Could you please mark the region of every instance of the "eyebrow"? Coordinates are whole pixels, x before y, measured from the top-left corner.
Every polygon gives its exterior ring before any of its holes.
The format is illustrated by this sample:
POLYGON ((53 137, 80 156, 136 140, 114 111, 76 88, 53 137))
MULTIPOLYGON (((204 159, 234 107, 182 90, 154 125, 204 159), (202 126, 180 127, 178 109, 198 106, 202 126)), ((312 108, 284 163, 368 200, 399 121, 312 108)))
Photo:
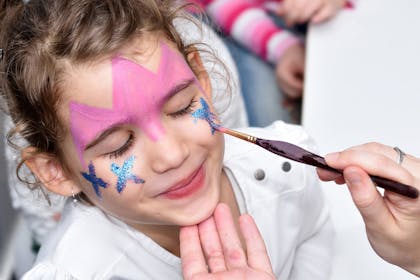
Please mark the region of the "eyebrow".
POLYGON ((110 127, 104 131, 94 140, 85 147, 85 151, 91 148, 96 145, 110 135, 121 128, 123 124, 124 123, 119 122, 119 123, 114 124, 110 127))
POLYGON ((195 82, 195 78, 191 78, 191 79, 184 80, 179 83, 171 88, 167 93, 164 98, 163 103, 165 102, 175 95, 181 91, 185 89, 195 82))
MULTIPOLYGON (((85 151, 91 148, 96 145, 102 141, 107 137, 119 129, 120 129, 123 124, 124 123, 120 122, 112 125, 104 131, 94 140, 85 147, 85 151)), ((184 80, 171 88, 167 93, 164 98, 163 103, 165 102, 178 93, 183 90, 187 88, 196 81, 195 80, 194 77, 190 79, 184 80)))

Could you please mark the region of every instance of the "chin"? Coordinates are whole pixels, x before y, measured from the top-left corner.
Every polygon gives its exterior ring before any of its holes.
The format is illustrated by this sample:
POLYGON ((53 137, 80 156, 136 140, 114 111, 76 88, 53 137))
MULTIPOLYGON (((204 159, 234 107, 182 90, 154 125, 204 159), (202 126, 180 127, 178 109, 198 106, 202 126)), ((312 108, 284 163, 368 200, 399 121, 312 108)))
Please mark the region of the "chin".
POLYGON ((213 213, 219 201, 219 196, 220 195, 216 194, 211 197, 205 197, 203 200, 199 199, 190 204, 185 210, 180 213, 178 221, 179 221, 178 225, 183 226, 193 225, 198 224, 203 221, 210 217, 213 213))

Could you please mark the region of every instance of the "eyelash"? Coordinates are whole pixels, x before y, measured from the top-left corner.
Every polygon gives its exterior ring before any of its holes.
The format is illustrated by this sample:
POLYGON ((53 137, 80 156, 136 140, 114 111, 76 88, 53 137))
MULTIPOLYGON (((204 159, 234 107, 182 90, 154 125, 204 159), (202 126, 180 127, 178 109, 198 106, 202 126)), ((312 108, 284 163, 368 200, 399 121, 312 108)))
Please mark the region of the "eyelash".
MULTIPOLYGON (((112 152, 105 154, 108 155, 110 159, 111 158, 117 158, 125 154, 131 147, 132 146, 135 139, 134 135, 131 133, 128 139, 123 146, 112 152)), ((196 102, 196 100, 192 99, 190 103, 184 108, 176 112, 169 114, 171 116, 175 118, 181 117, 187 114, 192 113, 192 108, 196 102)))
POLYGON ((135 137, 131 132, 130 135, 126 142, 125 142, 123 146, 122 146, 116 150, 107 154, 111 159, 113 158, 117 158, 123 155, 130 149, 134 142, 135 138, 135 137))
POLYGON ((176 118, 184 116, 184 115, 192 113, 192 108, 196 102, 195 98, 194 100, 193 98, 190 103, 184 108, 176 112, 169 114, 172 117, 176 118))

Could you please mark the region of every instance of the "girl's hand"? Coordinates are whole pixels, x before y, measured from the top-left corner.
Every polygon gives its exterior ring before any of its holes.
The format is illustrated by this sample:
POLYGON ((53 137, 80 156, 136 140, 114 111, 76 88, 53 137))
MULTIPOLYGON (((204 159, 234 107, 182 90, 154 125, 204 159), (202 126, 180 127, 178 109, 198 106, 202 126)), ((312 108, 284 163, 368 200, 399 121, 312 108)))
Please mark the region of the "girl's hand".
POLYGON ((335 15, 345 4, 345 0, 284 0, 280 7, 278 11, 278 15, 284 17, 286 24, 290 26, 295 24, 304 23, 309 21, 313 23, 319 23, 327 20, 335 15))
POLYGON ((370 179, 367 173, 383 177, 415 187, 420 188, 420 159, 406 154, 401 165, 397 163, 398 155, 393 148, 377 143, 370 143, 351 148, 339 153, 328 154, 325 158, 329 166, 344 170, 344 177, 321 169, 317 170, 320 178, 325 181, 333 180, 340 184, 347 183, 354 202, 361 214, 364 220, 369 241, 376 253, 388 262, 395 264, 420 277, 420 199, 412 199, 387 191, 382 196, 370 179))
POLYGON ((242 248, 240 239, 236 230, 235 225, 229 207, 224 204, 219 204, 216 208, 213 216, 204 221, 198 225, 183 227, 180 231, 180 245, 182 266, 184 279, 193 279, 197 280, 206 279, 275 279, 267 253, 264 242, 251 216, 247 215, 242 215, 239 219, 239 223, 246 246, 246 251, 242 248))
POLYGON ((276 66, 276 74, 279 85, 283 93, 290 98, 296 99, 301 97, 303 92, 303 83, 305 63, 305 53, 303 45, 299 44, 296 44, 289 47, 284 53, 280 59, 276 66))

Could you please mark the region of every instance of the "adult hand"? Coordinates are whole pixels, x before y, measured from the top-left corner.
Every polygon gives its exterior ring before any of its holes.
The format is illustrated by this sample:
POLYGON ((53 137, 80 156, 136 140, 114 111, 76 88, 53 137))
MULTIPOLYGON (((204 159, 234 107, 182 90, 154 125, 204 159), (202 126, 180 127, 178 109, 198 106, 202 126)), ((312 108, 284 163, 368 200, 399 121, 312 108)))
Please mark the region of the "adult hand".
POLYGON ((242 215, 239 219, 240 228, 246 244, 246 250, 243 249, 229 208, 224 204, 219 204, 216 208, 213 216, 204 221, 198 225, 183 227, 180 231, 180 245, 182 266, 184 279, 188 280, 192 279, 197 280, 220 279, 257 279, 255 280, 275 279, 267 253, 264 242, 252 218, 248 215, 242 215))
POLYGON ((304 23, 310 21, 314 23, 317 23, 325 21, 334 16, 345 4, 345 0, 284 0, 279 7, 278 11, 278 15, 284 17, 286 24, 290 26, 296 24, 300 23, 304 23))
POLYGON ((279 85, 284 94, 291 98, 295 99, 301 97, 303 92, 303 83, 305 63, 305 53, 303 45, 299 44, 296 44, 289 47, 284 53, 280 59, 276 66, 276 74, 279 85))
POLYGON ((420 188, 420 159, 406 154, 402 163, 398 164, 398 154, 393 148, 377 143, 370 143, 351 148, 341 152, 326 155, 327 164, 331 167, 344 170, 344 177, 318 168, 318 176, 325 181, 335 180, 338 184, 347 183, 354 202, 361 214, 366 225, 367 236, 371 245, 378 255, 388 262, 395 264, 420 277, 420 199, 412 199, 387 191, 382 196, 370 179, 367 173, 387 178, 405 184, 420 188))

